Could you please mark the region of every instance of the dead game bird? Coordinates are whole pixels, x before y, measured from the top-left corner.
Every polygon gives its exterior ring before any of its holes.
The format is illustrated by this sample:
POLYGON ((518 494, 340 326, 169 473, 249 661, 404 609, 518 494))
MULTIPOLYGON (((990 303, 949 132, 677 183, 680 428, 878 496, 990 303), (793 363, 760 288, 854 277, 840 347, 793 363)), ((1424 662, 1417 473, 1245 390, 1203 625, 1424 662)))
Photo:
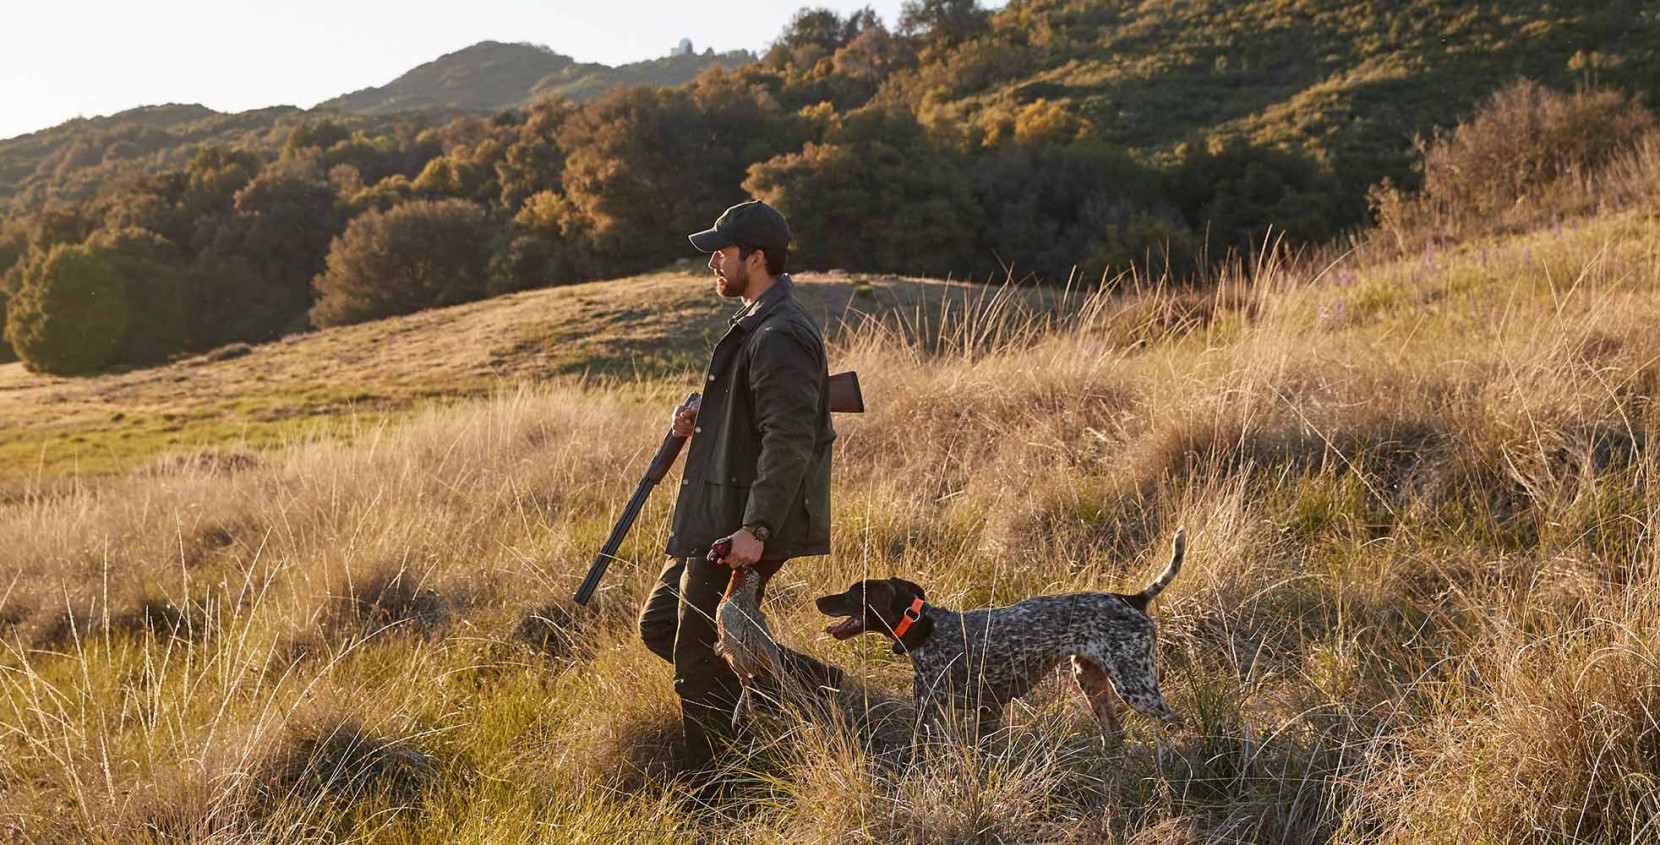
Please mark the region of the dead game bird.
POLYGON ((779 679, 782 662, 779 650, 759 605, 759 590, 763 580, 761 574, 751 566, 734 568, 727 590, 716 611, 718 637, 716 651, 739 677, 742 688, 733 716, 733 728, 737 727, 746 712, 753 713, 753 686, 758 679, 779 679))

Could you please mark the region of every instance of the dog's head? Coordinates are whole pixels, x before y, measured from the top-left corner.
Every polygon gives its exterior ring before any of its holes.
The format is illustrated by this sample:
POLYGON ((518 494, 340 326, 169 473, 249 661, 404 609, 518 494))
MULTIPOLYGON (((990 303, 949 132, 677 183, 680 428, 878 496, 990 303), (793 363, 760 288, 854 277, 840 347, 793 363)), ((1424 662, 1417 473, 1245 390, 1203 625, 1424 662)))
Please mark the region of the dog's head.
MULTIPOLYGON (((901 578, 860 580, 842 593, 820 597, 816 601, 817 609, 826 616, 845 617, 842 621, 827 628, 826 632, 838 640, 846 640, 863 633, 874 632, 890 636, 916 598, 926 600, 925 592, 921 586, 901 578)), ((925 638, 932 625, 931 620, 923 619, 911 628, 918 639, 925 638)), ((902 645, 896 641, 894 651, 899 654, 903 651, 902 645)))

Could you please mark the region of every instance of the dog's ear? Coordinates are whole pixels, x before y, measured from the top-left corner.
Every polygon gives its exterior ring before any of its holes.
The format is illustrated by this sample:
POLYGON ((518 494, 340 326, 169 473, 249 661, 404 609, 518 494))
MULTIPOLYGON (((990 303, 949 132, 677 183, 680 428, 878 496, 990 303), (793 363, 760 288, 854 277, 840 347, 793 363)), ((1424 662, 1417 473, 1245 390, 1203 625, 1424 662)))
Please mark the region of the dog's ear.
POLYGON ((924 589, 919 585, 913 582, 899 578, 891 578, 887 579, 894 584, 897 592, 903 595, 910 592, 916 598, 920 598, 926 601, 926 594, 924 589))

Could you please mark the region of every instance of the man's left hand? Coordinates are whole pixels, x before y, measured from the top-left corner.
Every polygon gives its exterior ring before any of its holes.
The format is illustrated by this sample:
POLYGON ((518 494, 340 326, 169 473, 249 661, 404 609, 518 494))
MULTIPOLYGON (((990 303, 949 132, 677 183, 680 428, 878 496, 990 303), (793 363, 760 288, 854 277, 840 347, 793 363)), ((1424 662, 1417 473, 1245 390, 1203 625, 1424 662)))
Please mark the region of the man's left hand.
POLYGON ((754 564, 759 560, 764 550, 764 543, 758 539, 747 529, 741 529, 730 536, 731 544, 731 550, 722 561, 727 565, 734 568, 754 564))

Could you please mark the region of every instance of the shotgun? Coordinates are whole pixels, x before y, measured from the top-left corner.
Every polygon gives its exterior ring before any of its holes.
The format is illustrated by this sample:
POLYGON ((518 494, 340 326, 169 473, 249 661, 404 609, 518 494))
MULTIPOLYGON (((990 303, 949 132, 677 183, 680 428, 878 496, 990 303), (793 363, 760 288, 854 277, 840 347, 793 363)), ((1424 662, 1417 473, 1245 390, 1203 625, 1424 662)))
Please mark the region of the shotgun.
MULTIPOLYGON (((589 601, 653 489, 667 474, 682 450, 687 438, 674 436, 672 430, 665 437, 651 463, 573 597, 576 604, 584 605, 589 601)), ((829 376, 829 408, 833 412, 862 413, 865 409, 856 373, 850 371, 829 376)), ((696 407, 700 401, 699 393, 693 392, 687 396, 686 405, 696 407)))

